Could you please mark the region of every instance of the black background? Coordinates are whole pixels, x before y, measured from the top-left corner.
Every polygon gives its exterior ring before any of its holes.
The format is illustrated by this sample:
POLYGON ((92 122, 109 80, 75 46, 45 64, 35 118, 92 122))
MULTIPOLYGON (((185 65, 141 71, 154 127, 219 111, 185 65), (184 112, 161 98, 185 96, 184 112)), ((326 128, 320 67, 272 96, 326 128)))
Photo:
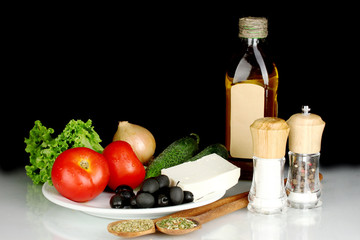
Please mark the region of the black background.
POLYGON ((269 24, 268 44, 279 71, 279 116, 285 120, 295 113, 301 112, 301 105, 309 105, 313 112, 321 116, 326 123, 322 144, 321 165, 356 164, 360 161, 356 157, 358 111, 359 51, 356 33, 358 19, 353 13, 354 7, 344 3, 313 6, 309 4, 275 5, 265 6, 254 2, 247 7, 243 3, 236 5, 193 6, 167 5, 104 6, 94 5, 72 6, 19 6, 11 7, 5 22, 4 44, 5 59, 1 101, 2 107, 3 150, 5 154, 1 159, 1 168, 7 171, 22 167, 28 162, 24 141, 37 118, 47 127, 55 128, 55 138, 71 119, 91 119, 105 146, 110 143, 117 128, 118 121, 127 121, 147 127, 155 135, 158 153, 173 141, 192 132, 199 134, 202 147, 215 142, 225 142, 225 92, 224 79, 227 63, 238 40, 238 18, 246 16, 263 16, 268 18, 269 24))

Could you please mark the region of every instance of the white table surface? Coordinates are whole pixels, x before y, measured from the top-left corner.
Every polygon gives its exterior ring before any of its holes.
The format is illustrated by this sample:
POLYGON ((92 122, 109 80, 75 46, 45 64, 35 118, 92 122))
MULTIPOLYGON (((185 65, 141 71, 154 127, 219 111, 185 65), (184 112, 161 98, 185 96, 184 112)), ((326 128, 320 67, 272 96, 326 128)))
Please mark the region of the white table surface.
MULTIPOLYGON (((322 207, 311 210, 298 210, 289 208, 285 214, 268 216, 252 214, 245 208, 207 223, 199 230, 190 234, 182 236, 169 236, 158 233, 140 237, 135 239, 213 239, 251 239, 255 240, 262 239, 300 239, 304 240, 309 239, 360 239, 360 167, 342 167, 321 168, 324 178, 322 185, 322 207)), ((67 209, 56 205, 49 201, 42 195, 41 186, 33 185, 30 179, 25 174, 25 170, 20 170, 10 173, 0 173, 0 239, 12 239, 41 240, 54 239, 58 240, 73 239, 84 239, 88 240, 95 239, 121 239, 108 233, 106 227, 113 220, 94 217, 81 212, 67 209)), ((227 192, 226 196, 248 191, 251 185, 251 181, 241 181, 227 192)))

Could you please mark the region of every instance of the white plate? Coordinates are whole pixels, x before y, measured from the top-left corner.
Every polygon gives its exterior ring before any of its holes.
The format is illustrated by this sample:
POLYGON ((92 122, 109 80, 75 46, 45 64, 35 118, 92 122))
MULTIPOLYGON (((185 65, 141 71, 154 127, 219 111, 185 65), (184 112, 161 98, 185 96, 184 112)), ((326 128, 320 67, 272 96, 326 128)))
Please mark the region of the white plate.
POLYGON ((63 207, 84 212, 88 214, 100 217, 114 219, 131 219, 148 218, 152 219, 168 215, 172 213, 205 205, 213 202, 223 197, 226 191, 221 189, 220 191, 211 193, 207 195, 195 202, 183 204, 175 206, 156 208, 134 209, 112 209, 109 204, 110 199, 113 193, 108 193, 104 192, 94 199, 90 201, 82 203, 75 202, 68 199, 59 194, 55 187, 49 185, 45 183, 42 188, 43 195, 50 201, 54 203, 63 207))

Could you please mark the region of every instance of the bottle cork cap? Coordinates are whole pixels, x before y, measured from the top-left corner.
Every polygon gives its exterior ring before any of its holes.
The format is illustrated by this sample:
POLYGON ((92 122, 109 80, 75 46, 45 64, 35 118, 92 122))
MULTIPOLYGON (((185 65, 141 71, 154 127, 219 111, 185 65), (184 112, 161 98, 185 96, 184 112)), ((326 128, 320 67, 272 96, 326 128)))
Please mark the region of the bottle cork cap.
POLYGON ((266 18, 262 17, 245 17, 239 19, 239 37, 244 38, 266 38, 268 34, 268 22, 266 18))
POLYGON ((279 159, 285 157, 286 144, 289 132, 289 127, 286 122, 282 119, 273 117, 266 117, 255 120, 251 126, 250 126, 253 142, 254 156, 259 158, 270 159, 279 159))
POLYGON ((321 117, 315 114, 309 113, 310 109, 308 106, 303 106, 302 111, 304 113, 293 114, 287 121, 290 128, 289 141, 289 150, 295 153, 304 154, 311 154, 320 152, 321 146, 321 140, 323 131, 325 126, 325 122, 323 121, 321 117))

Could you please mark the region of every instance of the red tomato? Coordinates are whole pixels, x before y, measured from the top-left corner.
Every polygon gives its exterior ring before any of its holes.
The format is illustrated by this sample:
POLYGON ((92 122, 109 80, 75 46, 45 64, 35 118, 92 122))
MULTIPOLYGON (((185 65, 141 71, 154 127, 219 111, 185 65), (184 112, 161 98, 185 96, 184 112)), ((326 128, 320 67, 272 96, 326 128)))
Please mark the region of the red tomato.
POLYGON ((54 186, 61 195, 73 201, 82 202, 88 201, 98 196, 106 188, 110 175, 107 161, 103 155, 94 151, 91 149, 83 147, 79 147, 66 150, 57 157, 53 165, 51 175, 54 186))
POLYGON ((106 158, 108 162, 110 171, 110 177, 108 185, 111 189, 115 190, 119 185, 127 185, 133 188, 135 188, 141 184, 145 177, 145 169, 143 165, 137 157, 132 149, 130 144, 124 141, 114 141, 107 146, 104 150, 103 154, 106 158))

